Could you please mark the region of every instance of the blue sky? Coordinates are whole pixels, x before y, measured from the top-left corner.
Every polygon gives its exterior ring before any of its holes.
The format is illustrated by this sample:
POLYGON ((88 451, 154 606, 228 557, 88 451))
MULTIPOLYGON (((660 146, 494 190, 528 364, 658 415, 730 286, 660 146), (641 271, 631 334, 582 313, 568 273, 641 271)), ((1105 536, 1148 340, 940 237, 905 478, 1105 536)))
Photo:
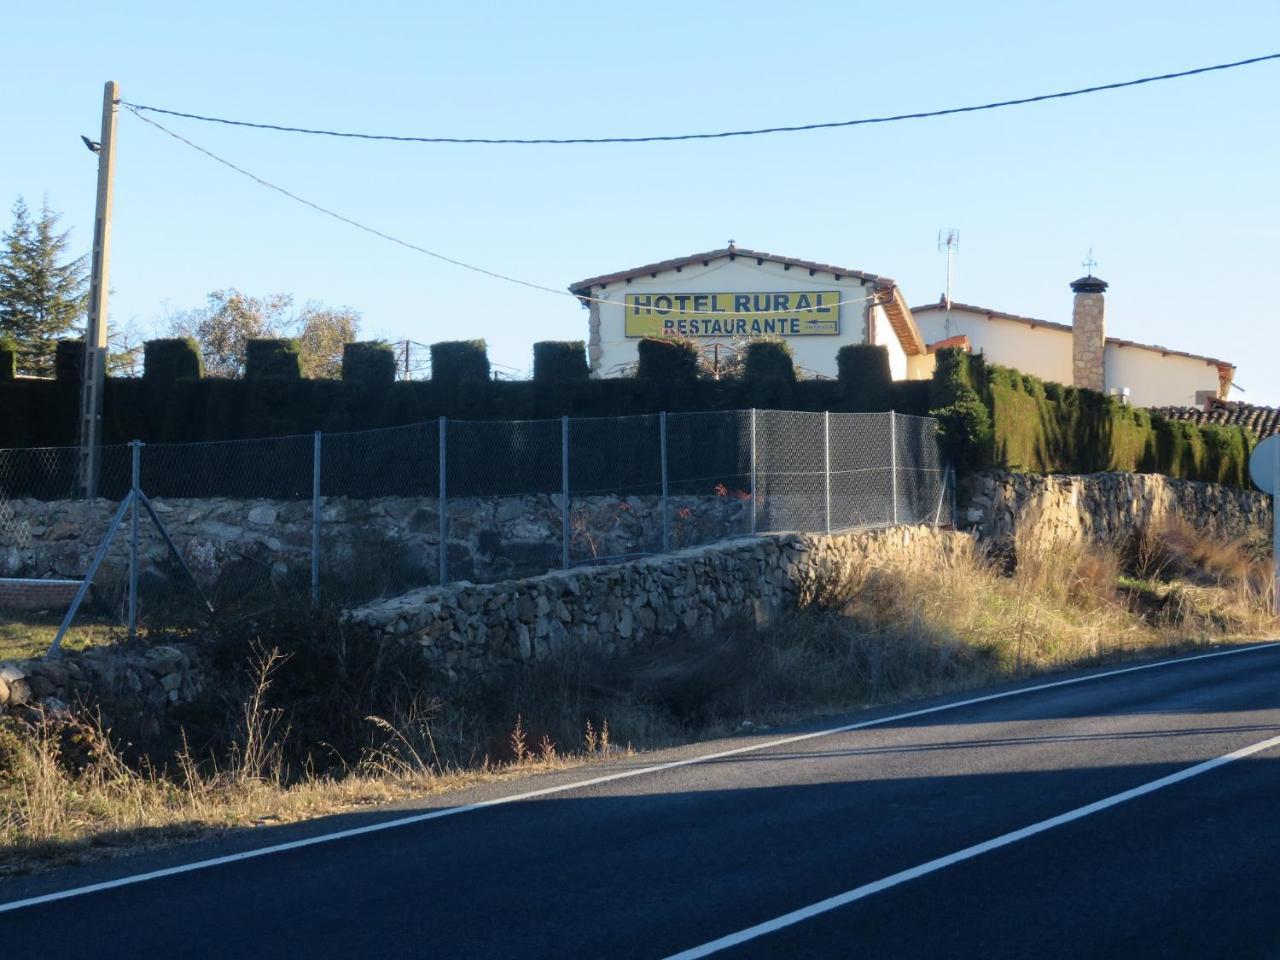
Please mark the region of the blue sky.
MULTIPOLYGON (((175 131, 303 196, 435 251, 556 288, 595 274, 736 242, 741 245, 893 276, 914 304, 937 300, 945 273, 935 240, 940 226, 961 230, 955 299, 1052 320, 1069 321, 1070 290, 1089 246, 1109 283, 1109 334, 1234 360, 1247 400, 1280 405, 1279 333, 1271 313, 1280 248, 1280 62, 1054 103, 902 124, 700 143, 561 147, 399 145, 289 136, 160 118, 175 131)), ((48 200, 87 248, 96 166, 77 135, 97 133, 103 80, 119 80, 125 99, 192 112, 307 126, 424 135, 613 136, 812 122, 975 103, 1125 79, 1280 51, 1280 5, 1268 2, 785 4, 738 3, 554 4, 218 3, 23 4, 5 12, 9 76, 3 93, 7 146, 0 154, 0 202, 48 200)), ((280 291, 362 311, 366 335, 424 341, 485 336, 494 361, 524 369, 533 340, 585 338, 587 314, 572 300, 474 275, 367 236, 269 193, 123 113, 120 122, 111 312, 146 328, 167 312, 200 305, 208 291, 233 285, 254 294, 280 291)))

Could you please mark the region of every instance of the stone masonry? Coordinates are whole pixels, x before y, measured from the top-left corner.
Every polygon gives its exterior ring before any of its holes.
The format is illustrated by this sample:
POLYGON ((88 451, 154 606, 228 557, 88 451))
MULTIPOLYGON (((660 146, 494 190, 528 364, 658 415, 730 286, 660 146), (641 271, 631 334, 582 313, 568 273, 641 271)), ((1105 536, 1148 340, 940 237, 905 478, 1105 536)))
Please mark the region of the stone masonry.
POLYGON ((173 705, 195 699, 205 687, 205 669, 194 647, 188 644, 164 644, 147 648, 139 645, 103 646, 56 657, 0 662, 0 715, 10 711, 39 709, 47 713, 62 713, 80 705, 104 707, 116 716, 125 713, 153 716, 173 705))
POLYGON ((972 510, 971 520, 982 538, 999 543, 1010 543, 1017 531, 1051 542, 1114 541, 1142 527, 1158 527, 1167 520, 1180 520, 1209 535, 1225 539, 1269 537, 1272 523, 1271 498, 1259 492, 1147 474, 1111 473, 1071 476, 988 473, 967 478, 960 493, 960 521, 972 510))
POLYGON ((1074 298, 1072 324, 1073 340, 1073 386, 1105 393, 1105 300, 1104 293, 1108 286, 1106 282, 1091 276, 1087 276, 1074 281, 1070 285, 1075 294, 1074 298))
MULTIPOLYGON (((215 586, 226 571, 238 569, 279 584, 306 584, 309 578, 313 521, 311 501, 155 498, 154 505, 194 575, 205 587, 215 586)), ((364 499, 327 497, 321 502, 321 573, 355 584, 365 596, 437 582, 440 523, 435 498, 391 497, 364 499)), ((561 511, 558 495, 528 495, 449 500, 449 571, 451 580, 493 581, 534 575, 561 566, 561 511)), ((118 505, 111 501, 46 501, 16 499, 0 502, 0 577, 77 579, 83 577, 118 505)), ((570 504, 571 555, 577 563, 656 552, 662 545, 661 500, 655 496, 606 496, 575 497, 570 504)), ((673 496, 667 506, 673 547, 721 540, 750 531, 750 502, 726 490, 723 495, 673 496)), ((145 516, 140 524, 143 588, 161 592, 176 588, 170 556, 158 530, 145 516)), ((127 565, 127 537, 122 529, 114 541, 98 584, 117 582, 127 565)))
POLYGON ((574 644, 595 647, 607 656, 628 652, 678 630, 694 638, 711 637, 729 621, 739 620, 763 625, 794 604, 805 583, 824 568, 867 562, 875 564, 924 564, 970 540, 968 535, 922 526, 905 526, 845 534, 779 534, 740 539, 616 565, 563 571, 518 581, 419 589, 394 598, 372 602, 351 612, 351 618, 391 638, 419 645, 426 656, 454 675, 476 674, 497 664, 552 657, 574 644))

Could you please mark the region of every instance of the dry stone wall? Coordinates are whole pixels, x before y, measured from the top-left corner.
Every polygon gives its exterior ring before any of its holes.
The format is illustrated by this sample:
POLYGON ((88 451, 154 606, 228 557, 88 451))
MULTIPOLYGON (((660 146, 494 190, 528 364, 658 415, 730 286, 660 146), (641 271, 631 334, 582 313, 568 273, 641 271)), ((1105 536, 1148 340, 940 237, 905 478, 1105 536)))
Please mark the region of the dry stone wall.
MULTIPOLYGON (((235 567, 282 584, 309 581, 313 521, 311 501, 208 499, 154 499, 153 504, 197 579, 208 588, 235 567)), ((440 520, 436 499, 394 497, 359 499, 328 497, 321 502, 321 569, 369 594, 437 581, 440 520)), ((450 499, 448 556, 450 580, 491 581, 535 575, 561 565, 561 507, 557 495, 450 499)), ((8 500, 0 502, 0 577, 79 578, 85 574, 119 504, 109 500, 75 501, 8 500)), ((594 496, 572 498, 570 512, 571 550, 576 561, 658 552, 662 544, 661 500, 653 496, 594 496)), ((673 496, 668 505, 672 545, 677 548, 745 533, 750 529, 749 503, 732 496, 673 496)), ((140 525, 143 588, 166 588, 173 575, 168 551, 158 530, 145 516, 140 525)), ((127 566, 127 537, 120 532, 113 543, 99 584, 110 584, 127 566)))
POLYGON ((1158 527, 1163 523, 1177 518, 1209 535, 1225 538, 1269 536, 1272 528, 1271 497, 1258 492, 1149 474, 1111 473, 1072 476, 987 473, 968 478, 961 492, 960 520, 971 523, 985 540, 1008 544, 1019 529, 1046 542, 1115 541, 1142 527, 1158 527))
POLYGON ((389 638, 419 645, 426 656, 456 675, 474 674, 496 664, 552 657, 571 645, 589 645, 609 656, 627 652, 678 630, 692 637, 709 637, 730 620, 745 620, 764 626, 793 603, 818 571, 857 563, 890 564, 926 563, 968 541, 968 535, 920 525, 834 535, 777 534, 744 539, 616 565, 575 569, 517 581, 421 589, 354 609, 349 616, 389 638))
POLYGON ((168 707, 195 699, 205 688, 206 670, 196 650, 189 644, 167 644, 148 647, 135 644, 93 648, 56 657, 0 662, 0 714, 12 711, 35 710, 57 714, 82 705, 101 707, 110 715, 128 712, 153 718, 168 707))
MULTIPOLYGON (((354 609, 347 615, 387 642, 412 644, 447 674, 459 680, 511 664, 553 656, 573 645, 589 646, 608 656, 640 649, 662 636, 680 632, 692 638, 711 637, 730 620, 766 624, 792 605, 818 572, 854 564, 890 565, 931 563, 939 554, 967 547, 971 535, 921 526, 903 527, 847 534, 746 537, 624 563, 579 568, 519 580, 418 589, 354 609)), ((172 705, 192 700, 206 687, 208 672, 196 645, 175 644, 152 647, 127 644, 68 653, 61 657, 0 663, 0 713, 16 709, 64 710, 79 703, 102 704, 112 710, 135 709, 152 719, 172 705)))

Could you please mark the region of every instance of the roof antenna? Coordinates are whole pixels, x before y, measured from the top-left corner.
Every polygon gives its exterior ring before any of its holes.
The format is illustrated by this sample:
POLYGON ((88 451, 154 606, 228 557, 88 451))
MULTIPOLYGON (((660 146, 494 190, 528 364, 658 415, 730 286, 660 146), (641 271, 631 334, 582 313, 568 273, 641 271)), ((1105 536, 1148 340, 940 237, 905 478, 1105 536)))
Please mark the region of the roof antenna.
POLYGON ((946 284, 942 302, 947 312, 944 324, 947 336, 951 336, 951 323, 950 312, 952 304, 951 294, 954 275, 954 258, 958 252, 960 235, 957 228, 940 228, 937 239, 938 251, 946 253, 946 284))

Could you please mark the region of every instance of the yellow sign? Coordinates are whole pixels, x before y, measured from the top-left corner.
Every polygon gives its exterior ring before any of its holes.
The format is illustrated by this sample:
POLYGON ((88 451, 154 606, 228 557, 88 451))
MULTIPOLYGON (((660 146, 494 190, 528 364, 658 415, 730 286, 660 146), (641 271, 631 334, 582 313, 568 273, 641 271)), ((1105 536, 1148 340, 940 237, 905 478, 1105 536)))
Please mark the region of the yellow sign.
POLYGON ((784 336, 839 335, 839 293, 834 291, 814 292, 631 294, 625 295, 625 333, 627 337, 681 336, 706 338, 740 336, 784 336))

